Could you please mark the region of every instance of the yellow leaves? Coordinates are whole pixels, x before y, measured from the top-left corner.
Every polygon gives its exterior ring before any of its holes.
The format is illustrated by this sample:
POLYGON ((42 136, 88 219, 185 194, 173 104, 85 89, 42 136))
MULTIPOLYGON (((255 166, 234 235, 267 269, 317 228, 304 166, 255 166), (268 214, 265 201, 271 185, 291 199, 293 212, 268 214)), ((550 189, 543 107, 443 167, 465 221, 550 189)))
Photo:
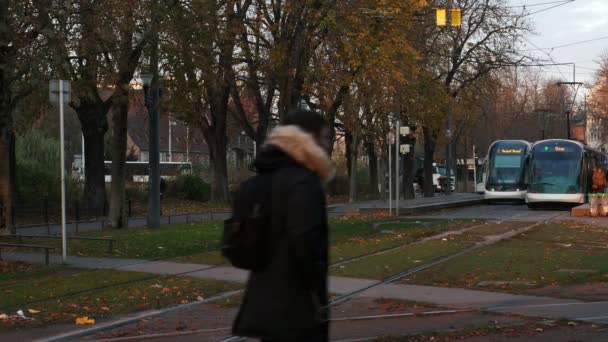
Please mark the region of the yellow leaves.
POLYGON ((87 316, 82 316, 84 317, 80 317, 76 318, 75 323, 77 325, 91 325, 95 324, 95 319, 91 319, 87 316))

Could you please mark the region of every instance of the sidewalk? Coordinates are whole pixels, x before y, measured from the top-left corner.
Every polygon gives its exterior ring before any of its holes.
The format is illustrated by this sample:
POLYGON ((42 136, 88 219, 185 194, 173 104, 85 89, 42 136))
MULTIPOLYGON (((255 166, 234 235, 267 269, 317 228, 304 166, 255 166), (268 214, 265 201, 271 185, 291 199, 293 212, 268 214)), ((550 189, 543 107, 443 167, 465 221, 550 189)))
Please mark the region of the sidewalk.
MULTIPOLYGON (((501 313, 518 314, 560 319, 584 320, 597 323, 608 323, 608 302, 583 302, 574 300, 546 297, 508 294, 464 289, 398 284, 388 284, 379 286, 363 292, 358 296, 363 297, 400 299, 411 301, 427 303, 443 307, 462 309, 475 309, 501 313)), ((248 272, 231 267, 223 266, 215 267, 210 265, 178 263, 166 261, 151 261, 135 259, 86 258, 74 256, 69 256, 68 265, 84 268, 109 268, 124 271, 140 272, 163 275, 184 275, 195 278, 221 280, 242 283, 247 282, 248 272)), ((337 277, 330 277, 330 292, 339 295, 345 295, 378 282, 374 280, 337 277)), ((39 262, 43 260, 42 255, 25 253, 4 253, 5 259, 39 262)), ((59 257, 52 257, 51 262, 60 263, 59 257)))
MULTIPOLYGON (((448 195, 438 193, 433 197, 418 197, 414 199, 406 200, 399 200, 400 215, 409 215, 423 212, 474 205, 483 204, 484 200, 483 195, 468 193, 455 193, 448 195)), ((340 214, 362 212, 389 211, 389 202, 385 200, 377 200, 375 201, 365 201, 346 204, 336 206, 330 213, 336 214, 340 214)), ((396 203, 393 201, 392 205, 394 210, 396 203)))

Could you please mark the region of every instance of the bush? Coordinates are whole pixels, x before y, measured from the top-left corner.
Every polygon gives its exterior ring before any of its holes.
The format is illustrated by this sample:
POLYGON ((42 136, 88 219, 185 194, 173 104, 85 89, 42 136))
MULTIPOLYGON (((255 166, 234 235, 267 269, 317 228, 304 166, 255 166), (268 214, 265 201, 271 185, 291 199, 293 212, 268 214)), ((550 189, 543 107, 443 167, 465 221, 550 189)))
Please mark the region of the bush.
MULTIPOLYGON (((60 146, 59 141, 47 136, 42 132, 38 130, 31 130, 16 139, 16 185, 18 195, 21 201, 28 203, 37 202, 41 201, 43 197, 47 197, 50 201, 59 201, 61 194, 60 165, 60 146)), ((69 178, 69 173, 65 175, 69 178)))
POLYGON ((201 178, 195 175, 186 175, 178 175, 173 181, 169 182, 167 189, 167 196, 174 196, 180 199, 204 201, 208 201, 210 197, 210 185, 201 178))

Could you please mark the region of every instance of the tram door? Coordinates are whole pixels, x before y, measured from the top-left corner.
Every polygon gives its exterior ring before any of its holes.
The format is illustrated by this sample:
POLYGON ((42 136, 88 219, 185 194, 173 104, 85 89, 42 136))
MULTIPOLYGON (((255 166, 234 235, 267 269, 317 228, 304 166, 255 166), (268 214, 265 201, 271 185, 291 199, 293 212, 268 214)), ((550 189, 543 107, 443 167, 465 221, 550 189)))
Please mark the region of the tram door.
POLYGON ((477 172, 476 187, 475 191, 482 194, 485 190, 485 186, 488 176, 488 158, 486 158, 483 163, 481 168, 481 172, 477 172))

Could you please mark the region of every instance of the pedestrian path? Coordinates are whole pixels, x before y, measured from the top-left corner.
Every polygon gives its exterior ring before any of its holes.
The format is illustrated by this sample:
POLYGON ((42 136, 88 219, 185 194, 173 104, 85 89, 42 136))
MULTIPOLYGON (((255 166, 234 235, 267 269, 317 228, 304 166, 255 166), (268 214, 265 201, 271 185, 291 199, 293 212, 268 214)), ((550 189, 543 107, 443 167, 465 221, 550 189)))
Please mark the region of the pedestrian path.
MULTIPOLYGON (((412 199, 399 201, 400 215, 409 215, 429 211, 483 204, 484 200, 482 195, 471 193, 454 193, 449 195, 441 194, 437 194, 433 197, 419 197, 412 199)), ((330 212, 335 213, 373 212, 374 211, 388 211, 391 206, 395 208, 395 202, 390 203, 386 200, 378 200, 374 201, 365 201, 339 205, 335 206, 330 212)))
MULTIPOLYGON (((468 308, 502 313, 517 314, 562 319, 584 320, 597 323, 608 323, 608 302, 582 302, 578 300, 501 293, 455 288, 448 288, 401 284, 388 284, 374 287, 361 293, 360 297, 385 298, 396 299, 427 303, 439 306, 462 309, 468 308)), ((241 283, 246 283, 248 272, 231 267, 197 264, 179 263, 167 261, 151 261, 139 259, 94 258, 70 256, 67 264, 75 267, 96 269, 101 268, 164 275, 184 275, 195 278, 220 280, 241 283)), ((330 292, 339 295, 348 294, 377 283, 376 280, 336 277, 330 277, 330 292)), ((4 259, 34 262, 43 262, 41 254, 27 253, 3 253, 4 259)), ((59 257, 53 256, 51 263, 61 263, 59 257)))

